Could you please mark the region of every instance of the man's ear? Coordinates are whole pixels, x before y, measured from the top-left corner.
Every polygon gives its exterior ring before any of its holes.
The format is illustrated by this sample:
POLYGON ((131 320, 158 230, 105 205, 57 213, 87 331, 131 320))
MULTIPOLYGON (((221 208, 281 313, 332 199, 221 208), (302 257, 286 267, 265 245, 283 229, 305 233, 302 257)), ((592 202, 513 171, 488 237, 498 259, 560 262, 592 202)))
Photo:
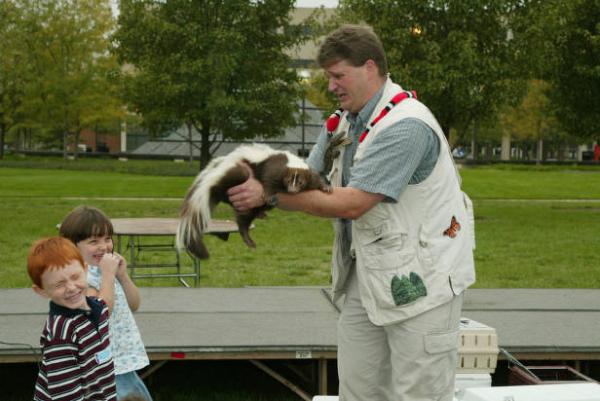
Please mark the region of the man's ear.
POLYGON ((48 298, 48 296, 44 289, 43 288, 38 286, 34 284, 32 286, 33 291, 37 293, 39 295, 43 297, 48 298))
POLYGON ((367 72, 368 70, 370 76, 378 76, 379 74, 379 69, 377 65, 374 60, 370 59, 368 59, 365 63, 365 67, 367 68, 367 72))

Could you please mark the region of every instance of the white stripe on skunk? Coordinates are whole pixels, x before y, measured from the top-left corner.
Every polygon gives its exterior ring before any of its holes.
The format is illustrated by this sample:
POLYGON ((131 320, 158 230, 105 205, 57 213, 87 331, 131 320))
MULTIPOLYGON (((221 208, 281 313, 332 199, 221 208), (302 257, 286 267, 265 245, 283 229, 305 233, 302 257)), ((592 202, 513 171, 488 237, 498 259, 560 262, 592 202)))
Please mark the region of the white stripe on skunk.
MULTIPOLYGON (((227 155, 213 159, 197 177, 189 189, 181 209, 181 220, 179 224, 176 240, 177 247, 186 249, 195 256, 202 259, 208 258, 208 252, 202 240, 202 235, 206 230, 213 209, 220 202, 228 202, 227 189, 247 181, 248 173, 239 163, 247 163, 253 171, 255 178, 261 182, 267 197, 278 192, 295 193, 304 190, 319 189, 330 193, 331 189, 316 172, 312 171, 302 159, 288 151, 276 150, 264 144, 241 145, 227 155)), ((266 205, 242 214, 236 213, 236 220, 240 234, 249 247, 255 247, 255 243, 250 237, 248 232, 253 220, 271 208, 266 205)))

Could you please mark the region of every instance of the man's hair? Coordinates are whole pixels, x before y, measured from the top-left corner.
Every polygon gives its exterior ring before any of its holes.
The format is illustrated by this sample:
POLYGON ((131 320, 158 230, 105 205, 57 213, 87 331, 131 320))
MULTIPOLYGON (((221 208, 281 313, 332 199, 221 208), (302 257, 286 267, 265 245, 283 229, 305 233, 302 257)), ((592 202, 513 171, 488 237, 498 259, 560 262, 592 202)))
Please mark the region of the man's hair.
POLYGON ((363 65, 370 59, 374 61, 378 68, 380 77, 388 74, 388 66, 384 48, 381 42, 371 27, 363 25, 353 25, 347 24, 330 33, 325 39, 319 50, 317 61, 320 67, 326 68, 340 61, 344 60, 356 68, 363 65))
POLYGON ((94 207, 86 206, 78 206, 69 213, 64 219, 60 226, 59 232, 61 236, 69 239, 75 244, 83 240, 96 236, 113 236, 113 226, 110 220, 101 210, 94 207))
POLYGON ((46 270, 51 269, 59 269, 68 265, 74 261, 78 261, 85 269, 85 264, 82 256, 75 244, 68 239, 60 237, 51 237, 38 240, 32 246, 29 252, 27 262, 28 273, 33 283, 41 288, 42 286, 41 277, 46 270))

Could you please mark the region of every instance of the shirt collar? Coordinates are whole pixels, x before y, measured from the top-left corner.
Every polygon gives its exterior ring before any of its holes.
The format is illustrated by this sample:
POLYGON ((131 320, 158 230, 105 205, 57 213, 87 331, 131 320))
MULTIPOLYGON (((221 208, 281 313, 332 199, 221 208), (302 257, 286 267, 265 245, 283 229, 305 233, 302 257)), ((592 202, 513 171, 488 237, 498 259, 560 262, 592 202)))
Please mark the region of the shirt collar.
POLYGON ((58 315, 70 318, 75 317, 82 315, 87 317, 97 326, 98 326, 103 307, 101 302, 96 298, 90 297, 86 297, 86 303, 90 306, 91 310, 77 309, 71 309, 57 304, 50 300, 50 315, 58 315))

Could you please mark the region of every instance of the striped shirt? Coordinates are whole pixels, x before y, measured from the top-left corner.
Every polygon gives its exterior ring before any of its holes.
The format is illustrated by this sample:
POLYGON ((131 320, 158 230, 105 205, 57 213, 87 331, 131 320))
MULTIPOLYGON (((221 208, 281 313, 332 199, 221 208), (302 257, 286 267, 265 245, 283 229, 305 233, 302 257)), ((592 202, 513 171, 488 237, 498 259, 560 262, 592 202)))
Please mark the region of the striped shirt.
POLYGON ((87 300, 90 310, 72 310, 50 302, 50 312, 40 340, 42 351, 42 359, 35 387, 34 401, 70 401, 74 400, 105 401, 116 401, 116 391, 113 361, 110 352, 109 341, 108 308, 103 300, 96 298, 88 297, 87 300))

